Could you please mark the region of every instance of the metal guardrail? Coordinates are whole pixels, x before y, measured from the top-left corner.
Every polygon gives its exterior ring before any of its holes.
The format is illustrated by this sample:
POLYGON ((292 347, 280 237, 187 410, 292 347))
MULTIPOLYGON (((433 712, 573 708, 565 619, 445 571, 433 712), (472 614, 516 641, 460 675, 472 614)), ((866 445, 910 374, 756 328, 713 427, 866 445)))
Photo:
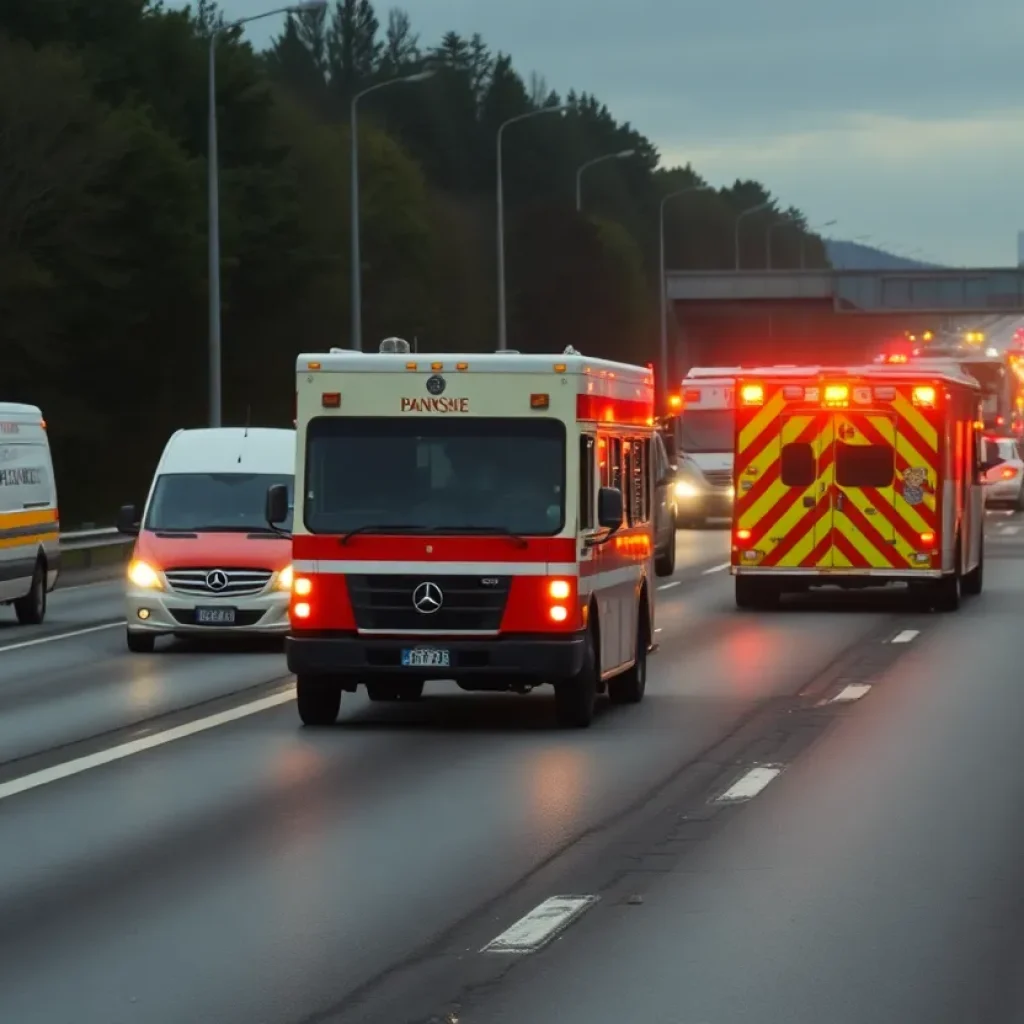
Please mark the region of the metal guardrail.
POLYGON ((75 531, 63 531, 60 536, 60 544, 62 551, 75 551, 117 546, 130 543, 134 538, 118 532, 116 528, 85 528, 75 531))
POLYGON ((73 564, 69 561, 65 568, 71 570, 93 569, 108 565, 113 568, 127 558, 131 544, 135 538, 121 533, 112 527, 98 528, 90 525, 74 531, 62 531, 60 537, 61 552, 66 555, 74 553, 73 564), (111 552, 107 557, 100 559, 94 558, 102 551, 111 552))

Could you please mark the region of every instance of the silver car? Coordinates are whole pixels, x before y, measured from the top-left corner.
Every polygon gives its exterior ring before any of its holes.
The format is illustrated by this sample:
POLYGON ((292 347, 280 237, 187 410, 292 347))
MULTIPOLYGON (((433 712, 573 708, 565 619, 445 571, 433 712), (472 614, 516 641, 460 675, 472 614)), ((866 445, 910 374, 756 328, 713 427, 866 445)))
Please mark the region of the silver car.
POLYGON ((1024 463, 1019 442, 1012 438, 989 437, 985 439, 985 460, 986 464, 998 463, 986 471, 984 478, 984 489, 986 507, 1007 507, 1017 510, 1024 510, 1024 463))

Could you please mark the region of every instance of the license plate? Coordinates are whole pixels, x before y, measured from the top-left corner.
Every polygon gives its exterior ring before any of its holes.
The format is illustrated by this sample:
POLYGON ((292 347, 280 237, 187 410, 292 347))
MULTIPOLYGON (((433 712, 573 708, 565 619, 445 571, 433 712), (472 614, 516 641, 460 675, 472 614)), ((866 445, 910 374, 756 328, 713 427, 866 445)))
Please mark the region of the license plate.
POLYGON ((196 624, 203 625, 232 626, 236 620, 236 608, 197 607, 195 611, 196 624))
POLYGON ((450 667, 449 651, 429 648, 417 648, 402 651, 401 660, 402 666, 413 667, 450 667))

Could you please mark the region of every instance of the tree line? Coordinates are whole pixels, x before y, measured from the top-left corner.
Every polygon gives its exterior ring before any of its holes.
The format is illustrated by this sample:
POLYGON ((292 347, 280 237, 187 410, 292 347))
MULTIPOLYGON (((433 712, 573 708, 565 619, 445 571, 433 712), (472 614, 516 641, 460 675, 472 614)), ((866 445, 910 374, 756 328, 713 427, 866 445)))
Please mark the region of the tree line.
MULTIPOLYGON (((559 351, 570 343, 594 355, 645 363, 657 352, 658 208, 667 194, 705 184, 693 167, 661 168, 655 144, 588 93, 557 94, 536 74, 525 77, 478 34, 422 41, 404 10, 378 11, 369 0, 337 0, 325 8, 287 17, 269 49, 257 53, 209 0, 179 11, 145 0, 3 0, 0 20, 0 400, 39 403, 50 425, 65 521, 108 521, 116 504, 141 496, 161 447, 171 430, 205 424, 207 406, 207 64, 212 38, 217 70, 225 423, 290 424, 294 357, 299 352, 349 344, 350 115, 353 97, 372 85, 392 83, 360 98, 358 108, 363 334, 367 348, 389 334, 415 339, 421 350, 488 351, 496 345, 496 139, 501 123, 546 107, 565 107, 563 114, 526 118, 503 132, 509 347, 527 351, 559 351), (576 210, 577 170, 589 160, 627 151, 632 155, 597 163, 581 177, 581 211, 576 210), (393 80, 423 73, 429 77, 400 85, 393 80)), ((773 266, 825 265, 824 249, 797 209, 783 209, 761 183, 737 180, 730 188, 694 192, 666 206, 666 255, 669 268, 731 268, 736 212, 766 202, 742 232, 744 267, 765 266, 765 232, 773 223, 773 266)))

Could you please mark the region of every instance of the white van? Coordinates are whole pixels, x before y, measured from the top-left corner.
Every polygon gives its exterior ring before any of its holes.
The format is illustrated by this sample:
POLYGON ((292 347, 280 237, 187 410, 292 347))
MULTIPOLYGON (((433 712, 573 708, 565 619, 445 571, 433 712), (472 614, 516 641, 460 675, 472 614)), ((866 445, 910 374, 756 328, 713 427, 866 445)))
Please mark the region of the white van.
POLYGON ((288 612, 292 577, 290 536, 274 532, 265 519, 267 490, 271 485, 284 484, 293 496, 296 443, 295 430, 263 428, 208 428, 177 431, 169 440, 159 462, 142 516, 132 504, 121 508, 116 525, 122 533, 137 536, 126 582, 127 647, 135 653, 151 653, 160 635, 261 634, 284 635, 289 629, 288 612))
POLYGON ((45 423, 40 409, 30 405, 0 402, 0 603, 13 605, 19 622, 26 625, 41 623, 45 617, 48 593, 55 586, 60 566, 59 517, 53 467, 45 423))

